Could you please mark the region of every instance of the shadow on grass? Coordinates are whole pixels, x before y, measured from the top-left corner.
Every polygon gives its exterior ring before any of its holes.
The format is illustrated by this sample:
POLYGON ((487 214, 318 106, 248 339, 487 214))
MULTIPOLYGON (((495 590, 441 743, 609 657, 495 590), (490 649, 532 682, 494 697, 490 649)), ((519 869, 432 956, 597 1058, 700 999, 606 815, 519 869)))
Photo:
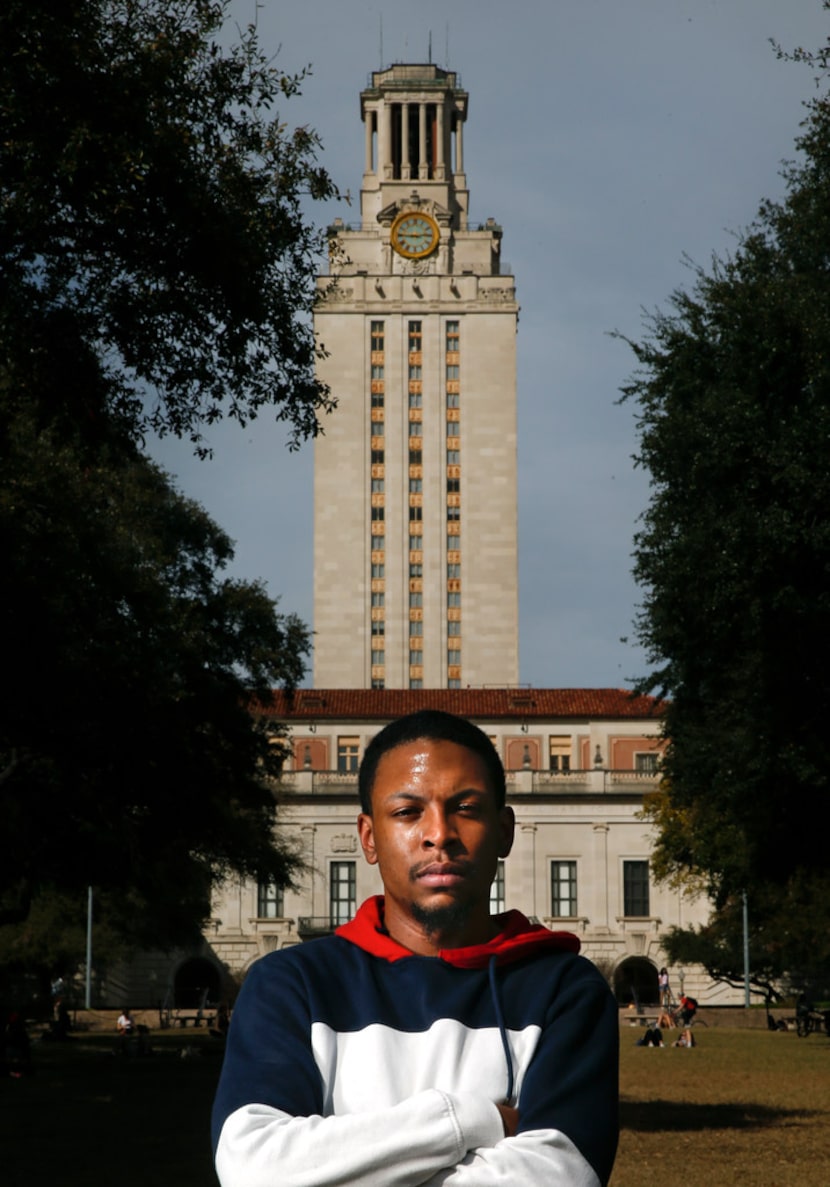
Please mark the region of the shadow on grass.
POLYGON ((620 1105, 620 1128, 642 1132, 683 1132, 725 1129, 764 1129, 772 1126, 792 1124, 820 1115, 822 1110, 789 1109, 746 1103, 701 1104, 659 1100, 641 1101, 622 1099, 620 1105))

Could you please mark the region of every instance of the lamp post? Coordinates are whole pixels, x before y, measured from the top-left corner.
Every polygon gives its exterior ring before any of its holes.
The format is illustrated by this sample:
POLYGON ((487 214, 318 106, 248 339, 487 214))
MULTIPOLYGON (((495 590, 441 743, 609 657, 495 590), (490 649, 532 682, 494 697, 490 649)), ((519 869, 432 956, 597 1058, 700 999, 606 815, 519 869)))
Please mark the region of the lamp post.
POLYGON ((85 1009, 88 1010, 91 1008, 91 978, 92 956, 92 928, 93 906, 93 889, 90 885, 88 889, 87 920, 86 947, 85 1009))
POLYGON ((749 943, 747 891, 743 890, 742 896, 743 938, 744 987, 745 1007, 748 1009, 750 1005, 750 964, 749 943))

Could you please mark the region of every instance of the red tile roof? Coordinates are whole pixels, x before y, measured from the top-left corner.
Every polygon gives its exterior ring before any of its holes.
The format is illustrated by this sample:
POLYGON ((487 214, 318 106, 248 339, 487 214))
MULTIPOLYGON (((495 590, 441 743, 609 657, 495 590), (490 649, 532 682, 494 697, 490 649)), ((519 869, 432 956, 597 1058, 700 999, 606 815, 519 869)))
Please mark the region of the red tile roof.
POLYGON ((389 720, 421 709, 435 708, 477 720, 516 719, 656 719, 661 715, 662 702, 650 696, 635 695, 630 690, 604 689, 471 688, 410 690, 396 689, 299 689, 290 694, 275 689, 272 705, 260 707, 265 714, 290 721, 351 720, 389 720))

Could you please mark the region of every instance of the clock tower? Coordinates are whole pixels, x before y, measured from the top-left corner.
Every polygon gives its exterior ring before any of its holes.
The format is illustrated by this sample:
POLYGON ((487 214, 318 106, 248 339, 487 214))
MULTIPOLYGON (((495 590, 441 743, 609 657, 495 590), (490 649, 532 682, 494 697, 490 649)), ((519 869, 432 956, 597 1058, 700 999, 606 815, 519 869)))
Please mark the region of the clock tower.
POLYGON ((315 445, 314 512, 314 683, 317 688, 455 688, 518 683, 518 641, 515 340, 518 314, 514 280, 501 260, 502 228, 491 218, 471 226, 462 147, 469 100, 456 73, 430 65, 399 64, 375 73, 360 98, 366 149, 358 225, 337 220, 329 230, 329 274, 319 279, 315 331, 326 352, 317 369, 338 402, 315 445))

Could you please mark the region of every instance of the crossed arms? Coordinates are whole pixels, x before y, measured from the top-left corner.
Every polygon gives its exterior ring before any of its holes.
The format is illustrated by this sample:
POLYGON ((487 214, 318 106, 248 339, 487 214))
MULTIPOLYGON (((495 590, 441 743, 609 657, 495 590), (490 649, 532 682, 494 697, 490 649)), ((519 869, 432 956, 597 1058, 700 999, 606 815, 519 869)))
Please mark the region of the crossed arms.
MULTIPOLYGON (((495 1103, 486 1073, 478 1086, 474 1066, 462 1084, 422 1088, 389 1103, 390 1092, 375 1081, 406 1083, 406 1062, 385 1027, 378 1027, 379 1055, 365 1059, 365 1084, 350 1111, 337 1098, 335 1067, 340 1054, 336 1040, 316 1041, 302 981, 290 976, 275 995, 273 985, 258 985, 253 969, 235 1014, 214 1115, 216 1166, 222 1187, 515 1187, 543 1182, 554 1187, 600 1187, 609 1177, 616 1143, 617 1011, 600 978, 578 979, 559 991, 525 1068, 520 1069, 518 1106, 495 1103)), ((429 1032, 407 1038, 423 1045, 437 1042, 429 1032)))

